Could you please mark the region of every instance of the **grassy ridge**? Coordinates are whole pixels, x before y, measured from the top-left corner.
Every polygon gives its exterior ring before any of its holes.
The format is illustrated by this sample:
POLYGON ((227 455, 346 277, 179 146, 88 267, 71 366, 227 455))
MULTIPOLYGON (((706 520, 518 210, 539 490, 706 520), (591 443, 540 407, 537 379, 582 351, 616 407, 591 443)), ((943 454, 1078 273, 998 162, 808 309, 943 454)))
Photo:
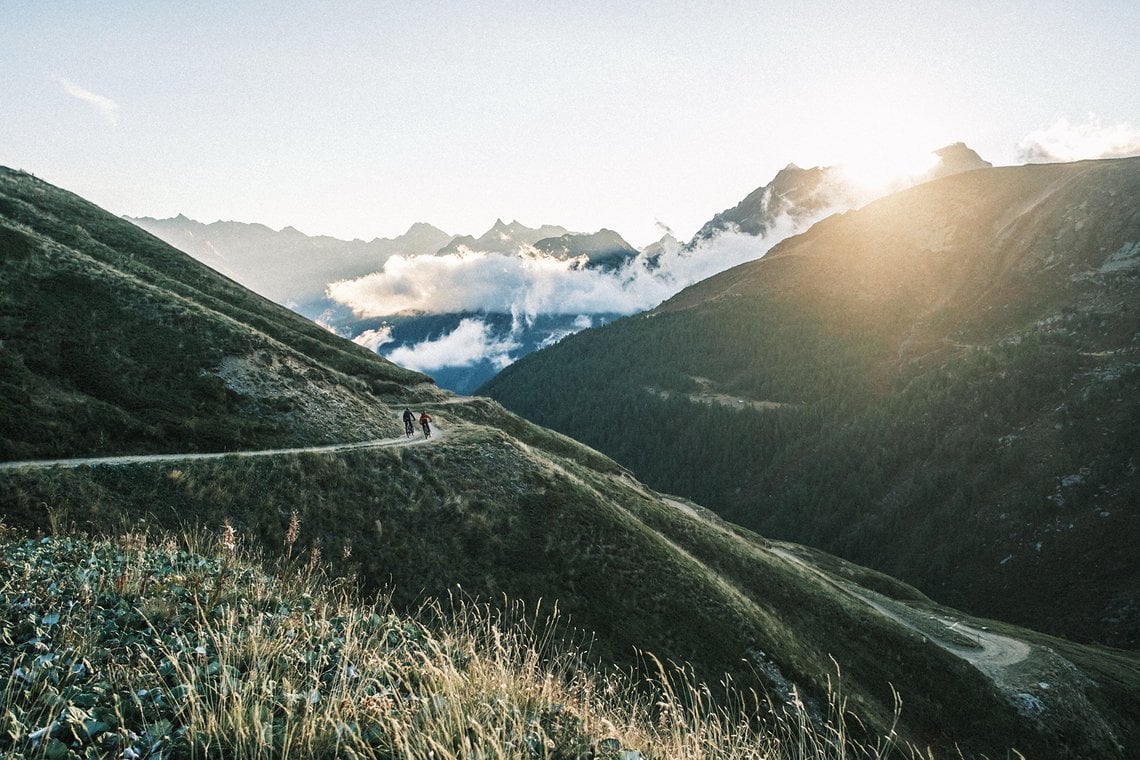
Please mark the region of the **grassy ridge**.
POLYGON ((556 626, 514 604, 507 613, 468 603, 432 604, 413 616, 397 614, 385 601, 362 603, 343 582, 324 577, 319 564, 279 563, 277 574, 267 575, 239 550, 237 534, 220 533, 217 543, 198 537, 190 550, 171 539, 135 533, 109 542, 60 537, 20 541, 5 531, 0 541, 0 604, 4 609, 0 662, 7 677, 0 695, 4 715, 0 746, 6 757, 199 757, 272 758, 298 757, 575 758, 857 758, 865 755, 847 744, 840 708, 826 731, 816 731, 802 718, 762 727, 752 719, 753 711, 720 708, 683 673, 660 668, 658 680, 636 684, 616 673, 606 675, 583 666, 583 656, 556 626))
POLYGON ((223 450, 371 437, 398 432, 382 399, 406 398, 408 388, 427 381, 423 375, 404 370, 223 278, 147 234, 68 193, 24 175, 0 168, 0 437, 0 457, 11 459, 140 451, 223 450))
MULTIPOLYGON (((639 667, 638 651, 648 650, 675 662, 689 662, 696 679, 715 685, 728 673, 739 687, 760 689, 777 704, 792 705, 799 697, 817 717, 827 703, 828 683, 840 667, 848 706, 866 726, 865 740, 891 730, 897 690, 904 705, 899 735, 922 744, 991 754, 1011 746, 1042 756, 1058 756, 1057 731, 1068 732, 1071 746, 1091 746, 1079 718, 1057 724, 1027 725, 1011 703, 973 668, 881 617, 768 551, 763 540, 746 533, 746 539, 685 515, 613 468, 602 472, 567 455, 565 438, 548 439, 557 454, 543 448, 544 433, 519 420, 521 442, 492 427, 464 422, 457 413, 484 418, 495 407, 477 403, 475 411, 450 405, 438 411, 448 435, 432 446, 267 458, 4 473, 0 480, 0 501, 10 519, 30 528, 101 531, 142 518, 150 526, 179 532, 187 524, 218 525, 228 518, 246 540, 268 552, 280 552, 287 543, 293 511, 301 521, 298 555, 316 545, 338 573, 355 574, 368 589, 390 588, 396 610, 415 610, 426 596, 443 596, 460 585, 466 595, 493 601, 507 597, 550 612, 556 604, 565 620, 594 634, 591 652, 596 662, 639 667)), ((1104 689, 1108 660, 1097 677, 1102 689, 1087 689, 1107 716, 1118 716, 1139 685, 1127 680, 1104 689)), ((913 589, 847 566, 848 576, 872 578, 874 586, 907 603, 923 600, 913 589)), ((1119 742, 1131 742, 1125 720, 1109 717, 1119 742)))

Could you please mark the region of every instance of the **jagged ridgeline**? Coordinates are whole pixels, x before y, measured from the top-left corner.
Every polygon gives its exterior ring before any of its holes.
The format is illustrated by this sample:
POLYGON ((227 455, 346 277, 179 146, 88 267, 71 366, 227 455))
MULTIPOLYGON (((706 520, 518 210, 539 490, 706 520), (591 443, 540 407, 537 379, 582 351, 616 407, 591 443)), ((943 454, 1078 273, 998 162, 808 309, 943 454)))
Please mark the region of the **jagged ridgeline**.
MULTIPOLYGON (((721 521, 700 507, 651 492, 604 455, 507 412, 490 400, 455 397, 243 290, 122 220, 24 173, 0 172, 0 258, 4 288, 0 317, 0 375, 4 406, 0 448, 0 511, 6 524, 25 531, 104 533, 146 527, 156 531, 217 530, 227 518, 243 541, 276 558, 287 552, 320 554, 336 573, 354 574, 366 589, 390 587, 396 607, 413 610, 423 598, 456 590, 490 601, 506 598, 553 610, 592 638, 592 654, 602 665, 635 666, 638 650, 685 663, 719 695, 721 680, 766 694, 776 708, 822 718, 830 682, 839 682, 849 710, 874 738, 891 731, 896 689, 903 702, 899 736, 925 747, 1002 757, 1012 747, 1030 756, 1130 756, 1140 745, 1140 676, 1134 656, 1070 643, 1009 626, 970 619, 885 576, 791 544, 776 544, 721 521), (398 417, 405 407, 433 414, 435 436, 404 439, 398 417), (134 459, 38 465, 14 460, 79 457, 132 453, 134 459), (350 449, 296 449, 344 441, 363 444, 350 449), (204 459, 193 452, 227 452, 236 454, 204 459)), ((0 640, 3 658, 54 615, 46 597, 44 618, 0 640)), ((612 411, 597 424, 637 423, 612 411)), ((1 574, 23 573, 19 563, 3 562, 1 574)))
POLYGON ((902 578, 945 603, 1079 639, 1135 649, 1140 639, 1140 332, 1140 158, 982 169, 921 185, 827 220, 776 247, 768 256, 700 282, 648 313, 583 333, 512 365, 483 389, 510 409, 599 448, 656 488, 690 496, 727 518, 771 536, 810 544, 902 578))

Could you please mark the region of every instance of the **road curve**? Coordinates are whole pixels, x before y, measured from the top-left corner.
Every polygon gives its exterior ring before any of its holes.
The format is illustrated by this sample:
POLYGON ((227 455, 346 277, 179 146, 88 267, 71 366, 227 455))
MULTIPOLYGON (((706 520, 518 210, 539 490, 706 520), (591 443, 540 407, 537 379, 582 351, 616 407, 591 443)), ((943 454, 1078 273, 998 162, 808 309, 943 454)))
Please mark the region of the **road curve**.
MULTIPOLYGON (((897 623, 923 636, 948 652, 968 662, 991 677, 1000 680, 1005 669, 1022 661, 1031 653, 1031 647, 1027 643, 940 616, 932 616, 931 623, 945 631, 944 635, 917 625, 910 615, 923 615, 920 611, 914 610, 905 615, 889 606, 875 593, 856 584, 841 582, 787 550, 774 545, 768 548, 769 552, 801 567, 837 590, 856 599, 897 623), (958 643, 959 637, 969 643, 958 643)), ((691 516, 714 526, 731 538, 739 540, 739 536, 723 525, 700 514, 693 508, 679 499, 663 496, 665 502, 691 516)))

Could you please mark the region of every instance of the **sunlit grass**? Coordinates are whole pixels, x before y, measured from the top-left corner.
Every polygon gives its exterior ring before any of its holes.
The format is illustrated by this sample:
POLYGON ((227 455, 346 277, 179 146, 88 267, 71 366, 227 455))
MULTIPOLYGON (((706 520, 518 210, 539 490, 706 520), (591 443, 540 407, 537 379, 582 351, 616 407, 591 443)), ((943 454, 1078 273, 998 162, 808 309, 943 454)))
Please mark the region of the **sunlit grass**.
POLYGON ((224 528, 218 537, 155 538, 136 533, 111 540, 60 537, 28 539, 5 535, 0 548, 0 603, 4 608, 0 655, 3 674, 1 749, 5 757, 89 757, 610 758, 836 758, 880 756, 892 743, 865 751, 851 746, 838 697, 825 724, 812 723, 806 709, 786 711, 776 723, 758 720, 762 698, 720 699, 684 671, 645 655, 647 678, 604 673, 589 664, 571 629, 512 604, 493 607, 461 599, 429 602, 416 615, 398 615, 384 598, 362 601, 347 580, 329 577, 310 557, 279 557, 273 575, 258 569, 263 562, 242 552, 239 536, 224 528))

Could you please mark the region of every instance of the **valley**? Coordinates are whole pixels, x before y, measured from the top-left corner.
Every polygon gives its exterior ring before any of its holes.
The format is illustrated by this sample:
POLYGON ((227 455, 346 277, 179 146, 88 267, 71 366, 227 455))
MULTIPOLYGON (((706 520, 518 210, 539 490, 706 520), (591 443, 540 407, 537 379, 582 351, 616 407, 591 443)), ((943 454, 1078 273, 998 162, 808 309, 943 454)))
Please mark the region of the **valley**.
POLYGON ((695 499, 728 519, 773 537, 816 546, 899 577, 946 604, 1076 639, 1134 649, 1140 629, 1134 538, 1140 529, 1135 461, 1138 424, 1136 273, 1127 263, 1140 233, 1134 199, 1140 195, 1140 163, 1135 158, 1064 165, 984 168, 929 182, 821 222, 760 258, 705 280, 651 310, 566 339, 505 369, 481 390, 521 414, 600 448, 656 488, 695 499), (639 424, 616 428, 594 423, 616 414, 639 424))
MULTIPOLYGON (((840 689, 850 746, 884 743, 978 756, 1016 751, 1035 757, 1127 756, 1137 745, 1140 668, 1134 654, 1074 643, 947 609, 903 582, 812 549, 773 541, 720 521, 695 504, 682 510, 605 454, 513 414, 486 397, 460 397, 249 292, 77 197, 19 172, 0 173, 0 238, 4 300, 0 307, 0 364, 5 393, 0 494, 4 531, 22 536, 19 552, 99 535, 152 536, 156 545, 223 529, 268 558, 296 550, 368 594, 381 594, 403 615, 452 594, 497 607, 520 603, 540 618, 555 614, 589 643, 587 660, 610 680, 655 678, 651 657, 683 668, 722 710, 752 694, 763 695, 743 718, 759 725, 789 719, 812 731, 827 731, 829 706, 840 689), (429 439, 403 439, 398 417, 404 408, 430 411, 441 433, 429 439)), ((53 615, 50 599, 36 599, 44 611, 0 655, 15 658, 53 615)), ((789 400, 777 392, 734 397, 789 400)), ((205 616, 242 607, 235 598, 205 616)), ((766 418, 798 411, 780 407, 762 412, 766 418)), ((14 583, 19 562, 0 567, 14 583)), ((117 688, 135 689, 126 670, 117 688)), ((190 622, 175 614, 162 625, 190 622)))
POLYGON ((2 3, 0 143, 0 760, 1134 760, 1140 756, 1140 114, 1140 3, 689 3, 2 3))

